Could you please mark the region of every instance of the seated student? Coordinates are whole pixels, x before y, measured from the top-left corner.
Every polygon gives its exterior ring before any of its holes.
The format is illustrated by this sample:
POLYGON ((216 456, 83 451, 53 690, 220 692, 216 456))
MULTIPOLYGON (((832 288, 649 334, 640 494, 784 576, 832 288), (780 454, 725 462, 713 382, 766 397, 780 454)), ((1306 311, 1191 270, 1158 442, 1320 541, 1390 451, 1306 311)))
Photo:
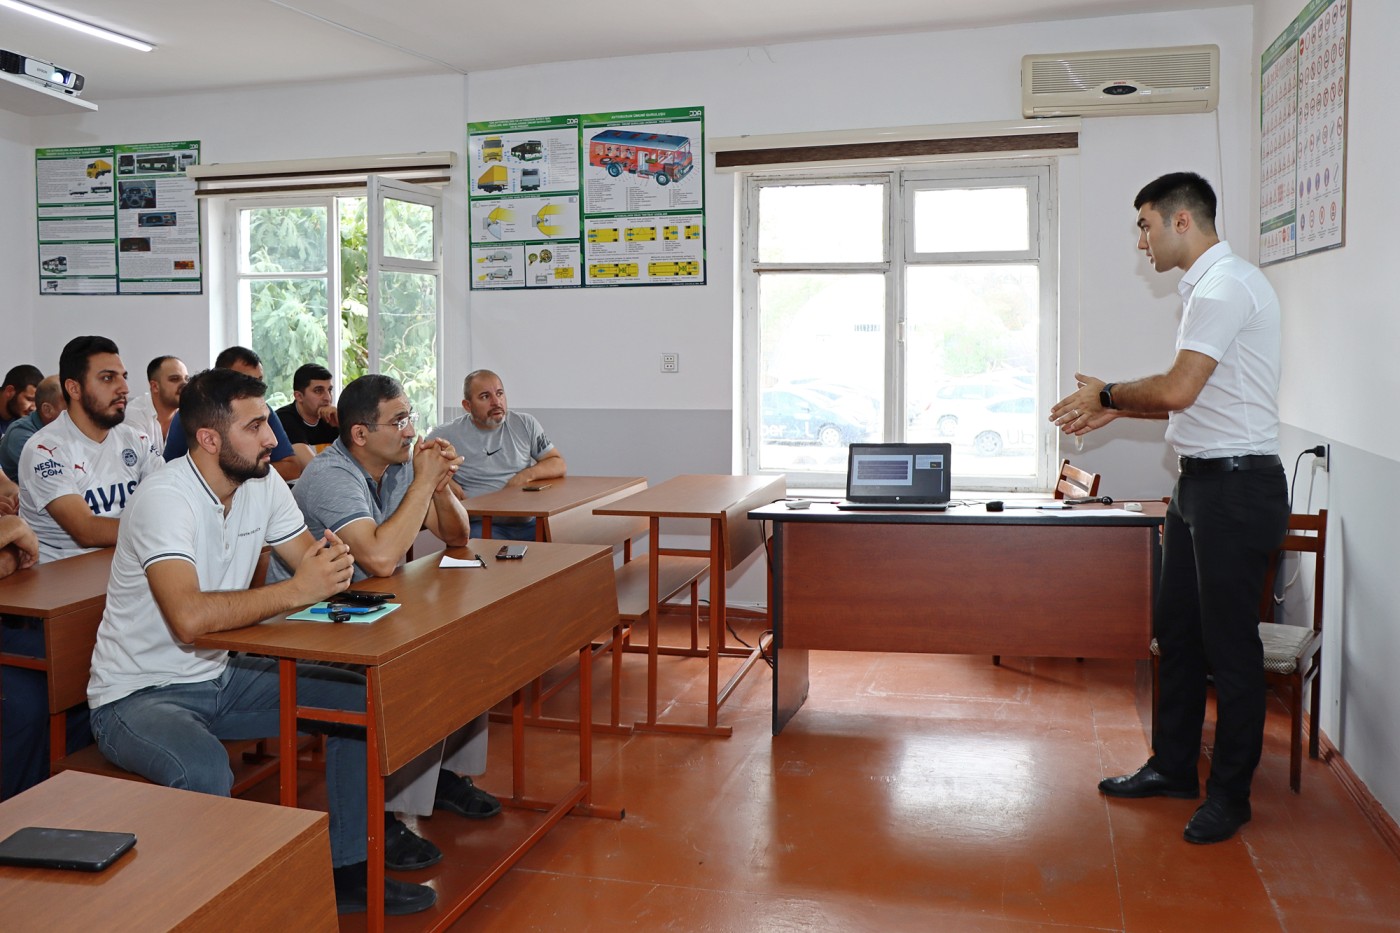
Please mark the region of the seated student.
POLYGON ((188 369, 183 361, 174 356, 164 355, 151 360, 146 369, 149 392, 129 401, 127 412, 127 422, 144 428, 154 437, 158 450, 164 451, 166 438, 171 422, 178 410, 179 396, 189 378, 188 369))
MULTIPOLYGON (((565 476, 566 464, 561 454, 545 435, 539 422, 529 414, 509 410, 503 385, 498 375, 488 370, 478 370, 469 374, 464 382, 463 416, 430 432, 429 439, 445 438, 464 458, 464 464, 453 477, 467 498, 504 488, 520 486, 565 476)), ((535 519, 500 518, 492 521, 492 538, 516 540, 533 540, 535 536, 535 519)), ((471 532, 473 538, 481 535, 481 519, 473 517, 471 532)))
MULTIPOLYGON (((181 416, 191 450, 145 483, 129 509, 114 553, 106 606, 97 634, 88 693, 94 732, 103 754, 116 764, 166 786, 228 796, 233 782, 226 751, 219 740, 273 737, 279 732, 279 684, 276 660, 190 647, 199 635, 242 628, 340 592, 349 585, 354 567, 347 547, 331 533, 312 539, 283 479, 269 474, 270 453, 275 445, 261 381, 229 369, 213 369, 193 377, 182 394, 181 416), (288 581, 248 589, 264 544, 297 571, 288 581)), ((330 843, 338 908, 342 912, 363 911, 367 903, 366 782, 364 733, 333 731, 327 741, 325 777, 330 814, 330 843)), ((298 701, 308 706, 363 711, 366 690, 361 675, 325 665, 305 664, 298 671, 298 701)), ((436 901, 432 888, 386 878, 385 913, 398 914, 424 910, 436 901)))
MULTIPOLYGON (((127 376, 115 343, 102 336, 84 336, 71 339, 60 354, 59 377, 67 410, 32 435, 20 454, 20 514, 38 537, 40 563, 59 560, 114 544, 121 518, 137 485, 164 466, 149 436, 126 423, 127 376)), ((5 673, 3 768, 7 792, 30 787, 48 777, 49 743, 47 685, 42 672, 16 671, 5 673)), ((42 622, 14 617, 6 620, 0 641, 6 651, 36 657, 44 657, 42 622)), ((86 710, 75 710, 68 715, 68 750, 75 750, 91 742, 86 710)))
MULTIPOLYGON (((274 434, 276 445, 272 452, 272 467, 287 481, 295 480, 314 454, 309 448, 294 449, 276 413, 269 412, 268 422, 274 434)), ((254 351, 240 346, 226 348, 217 357, 214 364, 215 368, 229 368, 261 381, 263 374, 261 359, 254 351)), ((178 411, 172 419, 164 450, 164 459, 168 462, 184 455, 189 451, 178 411)))
POLYGON ((17 482, 20 455, 29 438, 41 428, 55 420, 66 408, 57 374, 45 378, 37 385, 34 399, 36 407, 31 413, 13 422, 0 441, 0 469, 9 480, 17 482))
POLYGON ((308 363, 295 370, 293 381, 294 401, 278 409, 276 413, 291 442, 317 448, 333 443, 339 435, 337 415, 332 388, 332 373, 320 364, 308 363))
MULTIPOLYGON (((461 460, 446 440, 423 441, 413 447, 416 417, 400 383, 385 375, 365 375, 346 385, 339 402, 339 438, 312 461, 297 483, 293 494, 313 536, 329 530, 347 544, 355 561, 354 580, 391 575, 404 558, 420 530, 426 527, 448 545, 465 545, 469 539, 469 519, 450 487, 452 474, 461 460)), ((432 843, 412 833, 395 812, 429 817, 436 806, 476 820, 500 813, 500 803, 463 775, 485 771, 487 748, 487 714, 483 714, 408 765, 386 784, 386 865, 407 871, 439 862, 443 854, 432 843)), ((290 578, 291 566, 278 560, 269 567, 268 580, 290 578)))
POLYGON ((18 514, 19 494, 19 489, 16 483, 12 480, 0 473, 0 516, 18 514))
POLYGON ((69 341, 60 355, 59 378, 67 410, 32 435, 21 453, 19 469, 20 513, 39 538, 41 562, 66 558, 115 543, 119 519, 138 483, 164 465, 150 435, 124 422, 128 393, 127 374, 115 343, 103 336, 81 336, 69 341))
POLYGON ((37 385, 43 378, 42 372, 35 366, 28 364, 21 364, 10 369, 0 385, 0 435, 4 434, 12 422, 30 413, 34 408, 34 396, 37 385))

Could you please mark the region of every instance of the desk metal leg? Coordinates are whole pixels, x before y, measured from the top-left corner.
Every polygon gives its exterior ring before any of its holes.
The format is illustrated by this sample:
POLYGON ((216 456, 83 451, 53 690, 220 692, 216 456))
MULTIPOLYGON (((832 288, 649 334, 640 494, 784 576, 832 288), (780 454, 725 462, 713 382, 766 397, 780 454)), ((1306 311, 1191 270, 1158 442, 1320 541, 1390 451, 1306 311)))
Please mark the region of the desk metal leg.
POLYGON ((296 660, 280 659, 278 663, 279 675, 279 715, 280 723, 279 746, 279 772, 280 790, 279 799, 282 806, 297 807, 297 732, 296 723, 297 707, 296 660))

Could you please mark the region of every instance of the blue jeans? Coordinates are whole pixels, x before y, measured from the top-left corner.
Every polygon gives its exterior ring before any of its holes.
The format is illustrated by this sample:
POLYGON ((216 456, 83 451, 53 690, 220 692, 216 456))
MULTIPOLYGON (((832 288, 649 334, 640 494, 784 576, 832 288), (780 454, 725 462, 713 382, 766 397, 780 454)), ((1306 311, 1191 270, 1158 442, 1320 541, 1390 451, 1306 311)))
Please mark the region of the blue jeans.
MULTIPOLYGON (((0 751, 0 798, 7 799, 49 778, 49 727, 47 678, 43 671, 7 666, 0 675, 0 751)), ((0 651, 39 658, 44 657, 43 624, 40 619, 5 615, 0 620, 0 651)), ((88 722, 88 707, 83 704, 68 711, 66 723, 67 753, 72 753, 92 743, 88 722)))
MULTIPOLYGON (((101 752, 114 763, 162 785, 229 797, 234 779, 222 739, 241 740, 271 737, 279 733, 279 694, 276 662, 265 657, 233 656, 221 676, 212 681, 147 688, 91 710, 91 725, 101 752)), ((332 860, 335 868, 367 860, 366 820, 367 798, 365 768, 366 748, 362 730, 350 728, 353 738, 331 732, 327 740, 326 779, 332 860)), ((297 699, 303 706, 364 711, 365 683, 360 673, 322 665, 304 664, 298 668, 297 699)))
MULTIPOLYGON (((534 541, 536 538, 536 520, 531 518, 519 523, 504 523, 513 520, 493 521, 491 531, 491 540, 534 541)), ((482 522, 477 518, 472 518, 470 522, 470 534, 472 538, 481 538, 482 522)))

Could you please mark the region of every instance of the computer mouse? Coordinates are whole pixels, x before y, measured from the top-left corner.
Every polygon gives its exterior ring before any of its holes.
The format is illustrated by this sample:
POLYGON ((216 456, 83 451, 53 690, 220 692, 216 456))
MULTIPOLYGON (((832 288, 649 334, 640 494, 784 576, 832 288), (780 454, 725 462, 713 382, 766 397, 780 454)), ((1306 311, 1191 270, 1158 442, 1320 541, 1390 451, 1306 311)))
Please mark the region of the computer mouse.
POLYGON ((799 499, 790 499, 785 501, 785 504, 788 509, 805 509, 810 508, 811 500, 799 499))
POLYGON ((1000 500, 990 500, 985 505, 986 511, 991 512, 1002 512, 1004 509, 1004 502, 1000 500))

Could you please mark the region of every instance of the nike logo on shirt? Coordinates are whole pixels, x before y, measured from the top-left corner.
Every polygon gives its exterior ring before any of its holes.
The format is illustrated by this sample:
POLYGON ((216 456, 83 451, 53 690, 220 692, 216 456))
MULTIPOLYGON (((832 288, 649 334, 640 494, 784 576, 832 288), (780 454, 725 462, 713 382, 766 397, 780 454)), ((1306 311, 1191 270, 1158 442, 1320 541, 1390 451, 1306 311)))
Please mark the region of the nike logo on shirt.
POLYGON ((504 448, 498 448, 494 451, 486 451, 486 455, 488 457, 500 452, 504 448))

